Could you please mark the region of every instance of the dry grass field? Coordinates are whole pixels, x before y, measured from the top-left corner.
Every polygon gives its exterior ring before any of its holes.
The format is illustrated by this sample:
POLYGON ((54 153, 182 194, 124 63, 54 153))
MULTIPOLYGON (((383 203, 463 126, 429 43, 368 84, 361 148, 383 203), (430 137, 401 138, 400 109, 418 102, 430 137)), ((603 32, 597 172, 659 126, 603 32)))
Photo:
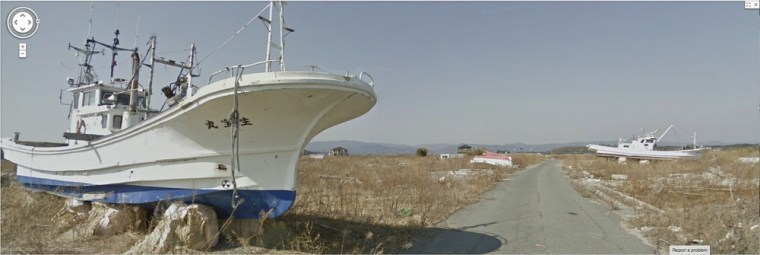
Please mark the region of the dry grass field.
POLYGON ((694 244, 710 245, 712 253, 723 254, 757 254, 760 248, 760 164, 740 162, 739 157, 760 157, 757 147, 721 151, 711 151, 697 159, 685 159, 670 161, 654 161, 644 165, 634 160, 619 164, 616 159, 600 158, 589 155, 574 155, 564 157, 564 169, 574 182, 576 188, 585 196, 601 198, 609 203, 611 209, 618 209, 621 204, 633 208, 633 215, 627 223, 642 232, 652 244, 667 248, 669 244, 677 245, 694 244))
POLYGON ((59 214, 64 207, 65 199, 45 193, 28 191, 21 188, 14 180, 15 165, 8 161, 2 160, 2 173, 0 197, 0 218, 1 222, 0 241, 0 254, 49 254, 78 253, 109 253, 125 251, 135 242, 139 240, 141 233, 127 233, 120 235, 108 237, 92 237, 88 238, 80 237, 74 232, 69 232, 75 225, 80 224, 84 220, 65 214, 59 214), (82 245, 82 240, 88 240, 87 245, 82 245))
MULTIPOLYGON (((297 184, 297 199, 295 204, 283 217, 258 221, 263 234, 244 240, 227 237, 220 239, 220 244, 207 253, 295 253, 394 253, 412 245, 411 239, 423 229, 436 227, 454 211, 477 200, 480 194, 490 188, 499 180, 520 169, 504 168, 481 164, 469 164, 469 158, 441 160, 433 156, 424 157, 410 156, 349 156, 320 159, 303 158, 299 164, 297 184), (474 169, 470 171, 450 172, 458 169, 474 169)), ((1 207, 2 229, 0 240, 3 253, 122 253, 150 231, 147 226, 143 230, 107 237, 79 236, 72 228, 83 221, 69 214, 57 215, 64 205, 65 199, 44 193, 35 193, 21 189, 9 174, 14 166, 3 160, 2 199, 1 207)), ((542 161, 544 156, 532 154, 513 155, 514 162, 524 167, 542 161)), ((177 253, 192 253, 195 251, 179 249, 177 253)))

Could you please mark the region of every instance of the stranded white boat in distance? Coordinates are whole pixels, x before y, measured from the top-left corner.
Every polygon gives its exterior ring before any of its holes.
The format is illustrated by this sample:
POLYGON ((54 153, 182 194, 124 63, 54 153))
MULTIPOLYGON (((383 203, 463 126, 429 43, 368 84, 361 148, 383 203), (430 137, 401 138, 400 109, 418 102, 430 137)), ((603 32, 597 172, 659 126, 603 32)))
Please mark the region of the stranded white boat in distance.
POLYGON ((197 65, 193 45, 188 63, 156 58, 157 37, 151 37, 149 54, 143 56, 150 63, 141 63, 137 49, 118 48, 118 29, 113 46, 88 38, 83 48, 71 47, 86 57, 77 80, 69 79, 69 91, 73 96, 69 131, 64 133, 67 144, 24 142, 17 139, 2 139, 5 158, 17 164, 17 181, 27 188, 90 201, 127 204, 153 205, 161 201, 180 201, 212 205, 221 216, 234 215, 238 218, 257 218, 260 212, 272 210, 271 217, 276 217, 288 210, 295 200, 296 166, 305 145, 321 131, 365 114, 377 103, 372 78, 364 72, 357 75, 324 73, 313 67, 310 71, 286 71, 284 59, 284 36, 294 30, 285 26, 283 3, 270 2, 259 14, 268 9, 269 17, 253 16, 262 21, 267 29, 266 60, 254 64, 230 66, 211 75, 207 86, 195 87, 197 65), (89 61, 105 49, 113 52, 128 51, 132 53, 132 76, 129 80, 112 78, 110 83, 100 82, 89 61), (182 70, 176 81, 163 88, 167 109, 150 109, 154 67, 160 64, 177 67, 182 70), (150 68, 148 84, 139 84, 140 66, 150 68), (279 12, 279 28, 273 25, 272 16, 275 11, 279 12), (279 42, 272 42, 272 31, 279 31, 279 42), (279 60, 271 60, 272 52, 273 48, 279 51, 279 60), (276 64, 280 70, 274 72, 272 64, 276 64), (248 73, 259 68, 259 73, 248 73))
POLYGON ((486 151, 484 151, 483 155, 477 156, 471 159, 470 163, 483 163, 490 164, 496 166, 505 166, 509 167, 513 165, 512 163, 512 159, 510 156, 502 154, 486 151))
POLYGON ((623 142, 621 138, 617 147, 613 147, 593 144, 586 145, 590 150, 595 151, 597 156, 604 157, 612 157, 650 160, 648 159, 673 159, 693 157, 697 156, 707 148, 697 148, 696 143, 696 133, 693 138, 694 142, 692 149, 686 150, 664 151, 660 150, 656 150, 657 144, 674 125, 670 125, 658 138, 654 135, 660 130, 655 130, 646 134, 632 138, 630 142, 623 142))

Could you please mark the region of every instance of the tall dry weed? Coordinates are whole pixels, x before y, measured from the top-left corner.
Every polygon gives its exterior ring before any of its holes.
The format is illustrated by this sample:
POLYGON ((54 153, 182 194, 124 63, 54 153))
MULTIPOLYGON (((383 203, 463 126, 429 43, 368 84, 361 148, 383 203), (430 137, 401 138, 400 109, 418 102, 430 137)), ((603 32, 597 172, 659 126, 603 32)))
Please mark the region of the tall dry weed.
POLYGON ((599 158, 592 155, 575 155, 564 158, 566 172, 572 179, 593 178, 599 179, 608 186, 665 211, 659 214, 651 210, 637 209, 630 223, 640 229, 645 229, 653 244, 661 239, 672 244, 685 244, 698 243, 711 246, 711 252, 737 254, 751 253, 756 254, 760 247, 760 165, 739 162, 739 157, 756 157, 760 154, 757 147, 705 152, 704 156, 694 159, 684 159, 668 161, 653 161, 648 164, 641 164, 636 161, 620 163, 615 159, 599 158), (612 175, 626 175, 628 180, 620 181, 612 180, 612 175))
MULTIPOLYGON (((490 165, 469 163, 470 157, 447 159, 411 156, 366 156, 328 157, 324 159, 302 159, 299 165, 296 202, 284 217, 275 220, 295 222, 292 228, 300 239, 299 244, 308 243, 318 245, 319 250, 328 253, 365 253, 396 252, 411 245, 410 241, 418 232, 427 227, 435 227, 459 208, 478 200, 480 194, 490 188, 501 179, 520 169, 496 167, 490 165), (451 170, 474 169, 466 176, 451 175, 451 170)), ((513 155, 513 162, 524 166, 540 162, 545 157, 533 154, 513 155)), ((297 251, 312 252, 302 245, 281 248, 297 251)))

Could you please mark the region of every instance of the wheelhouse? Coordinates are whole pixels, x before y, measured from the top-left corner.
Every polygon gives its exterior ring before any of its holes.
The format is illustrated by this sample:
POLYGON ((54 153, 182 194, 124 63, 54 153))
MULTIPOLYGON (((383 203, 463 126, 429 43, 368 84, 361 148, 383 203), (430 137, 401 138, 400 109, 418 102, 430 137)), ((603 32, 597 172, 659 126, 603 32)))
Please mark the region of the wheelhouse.
POLYGON ((146 99, 149 96, 147 91, 140 89, 137 90, 136 106, 136 114, 130 114, 130 90, 125 88, 126 84, 123 82, 119 83, 105 84, 98 82, 98 83, 67 89, 73 95, 72 110, 72 115, 69 129, 63 136, 69 140, 68 144, 77 144, 77 140, 83 140, 90 141, 108 135, 115 133, 134 125, 151 117, 158 113, 147 106, 146 99))

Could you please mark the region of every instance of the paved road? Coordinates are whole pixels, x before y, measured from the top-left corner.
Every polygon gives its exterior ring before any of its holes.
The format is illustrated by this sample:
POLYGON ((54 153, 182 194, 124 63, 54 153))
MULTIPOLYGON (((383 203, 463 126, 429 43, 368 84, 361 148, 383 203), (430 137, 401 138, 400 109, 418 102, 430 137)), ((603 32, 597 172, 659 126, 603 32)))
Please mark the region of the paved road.
POLYGON ((639 239, 622 228, 620 217, 603 205, 589 202, 576 192, 560 169, 561 161, 548 161, 524 170, 499 183, 494 189, 484 194, 482 201, 459 210, 446 221, 451 230, 438 230, 417 241, 407 253, 522 253, 602 254, 652 254, 653 248, 645 244, 639 239))

